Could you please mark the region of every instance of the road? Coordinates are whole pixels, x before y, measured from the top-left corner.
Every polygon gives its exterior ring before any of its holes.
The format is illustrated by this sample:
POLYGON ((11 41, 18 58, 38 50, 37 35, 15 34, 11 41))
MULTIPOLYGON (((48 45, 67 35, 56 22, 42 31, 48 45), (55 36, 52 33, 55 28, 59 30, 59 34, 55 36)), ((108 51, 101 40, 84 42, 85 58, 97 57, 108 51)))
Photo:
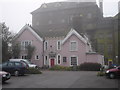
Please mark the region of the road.
POLYGON ((10 80, 9 80, 1 86, 4 88, 118 88, 118 86, 120 83, 120 79, 107 79, 107 78, 103 76, 104 77, 97 76, 97 72, 93 71, 43 71, 43 73, 41 74, 34 74, 22 76, 17 77, 13 76, 12 76, 10 80))

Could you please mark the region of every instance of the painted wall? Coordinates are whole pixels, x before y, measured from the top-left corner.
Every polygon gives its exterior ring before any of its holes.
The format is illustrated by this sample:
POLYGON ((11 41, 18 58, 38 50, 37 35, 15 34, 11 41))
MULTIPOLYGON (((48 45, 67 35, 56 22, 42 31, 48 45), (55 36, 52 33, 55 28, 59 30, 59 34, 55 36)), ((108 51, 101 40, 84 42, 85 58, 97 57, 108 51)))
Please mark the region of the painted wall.
POLYGON ((78 65, 86 61, 86 47, 85 43, 83 43, 79 38, 78 40, 78 36, 77 38, 74 34, 62 45, 62 49, 61 53, 62 57, 67 57, 67 63, 63 63, 62 61, 61 65, 66 66, 70 66, 70 60, 71 56, 76 56, 78 59, 78 65), (76 41, 78 44, 78 50, 76 51, 70 51, 70 42, 72 41, 76 41))
MULTIPOLYGON (((23 30, 25 31, 16 39, 16 42, 26 41, 27 40, 32 41, 32 45, 35 46, 35 50, 31 60, 31 62, 41 67, 42 67, 43 63, 43 55, 42 57, 43 51, 43 42, 37 39, 33 34, 34 33, 30 33, 32 32, 30 31, 26 29, 27 30, 23 30), (38 55, 39 57, 39 59, 37 60, 35 59, 35 55, 38 55)), ((21 52, 21 56, 27 54, 26 53, 25 50, 22 50, 21 52)), ((19 57, 21 58, 23 57, 19 57)))
POLYGON ((97 63, 104 64, 104 60, 102 55, 96 54, 88 54, 86 55, 87 61, 88 62, 92 62, 97 63))

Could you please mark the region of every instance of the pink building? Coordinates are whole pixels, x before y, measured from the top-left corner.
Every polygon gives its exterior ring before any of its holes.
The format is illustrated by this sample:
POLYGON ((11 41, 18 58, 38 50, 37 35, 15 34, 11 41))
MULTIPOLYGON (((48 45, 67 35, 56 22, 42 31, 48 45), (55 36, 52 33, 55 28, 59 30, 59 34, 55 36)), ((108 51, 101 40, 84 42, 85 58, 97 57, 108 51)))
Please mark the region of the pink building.
POLYGON ((85 35, 81 35, 78 33, 73 29, 69 30, 69 31, 66 35, 57 37, 45 37, 43 38, 35 32, 31 26, 27 25, 25 25, 16 36, 15 39, 15 43, 20 43, 21 45, 21 51, 19 59, 20 58, 26 58, 26 53, 25 46, 31 44, 29 45, 35 46, 35 50, 33 55, 31 61, 41 67, 43 67, 45 65, 50 67, 56 65, 67 66, 80 65, 81 63, 88 62, 92 62, 97 63, 104 64, 103 60, 103 56, 92 51, 91 45, 88 39, 85 35))

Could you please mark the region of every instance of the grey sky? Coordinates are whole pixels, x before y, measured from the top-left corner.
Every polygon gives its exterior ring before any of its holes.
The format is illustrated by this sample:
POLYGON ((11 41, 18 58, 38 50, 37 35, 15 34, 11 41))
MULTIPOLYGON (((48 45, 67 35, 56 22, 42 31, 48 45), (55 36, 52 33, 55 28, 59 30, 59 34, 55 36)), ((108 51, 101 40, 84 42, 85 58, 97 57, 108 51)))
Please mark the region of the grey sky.
MULTIPOLYGON (((17 32, 27 23, 27 24, 30 23, 31 25, 32 21, 32 15, 29 13, 31 12, 38 8, 39 8, 42 3, 52 2, 59 1, 64 1, 62 0, 1 0, 0 3, 0 22, 5 22, 8 27, 9 27, 11 31, 16 33, 17 32)), ((120 0, 104 0, 103 6, 104 8, 104 16, 114 16, 116 15, 118 11, 118 7, 117 2, 120 0)))

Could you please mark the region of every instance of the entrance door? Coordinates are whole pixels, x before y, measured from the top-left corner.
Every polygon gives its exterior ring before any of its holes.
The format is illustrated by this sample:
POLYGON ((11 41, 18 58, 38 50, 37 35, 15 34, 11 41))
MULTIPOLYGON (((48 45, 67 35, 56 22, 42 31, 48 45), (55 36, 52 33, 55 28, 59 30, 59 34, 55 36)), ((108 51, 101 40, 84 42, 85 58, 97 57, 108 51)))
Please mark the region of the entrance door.
POLYGON ((54 59, 51 59, 51 67, 54 66, 54 59))

